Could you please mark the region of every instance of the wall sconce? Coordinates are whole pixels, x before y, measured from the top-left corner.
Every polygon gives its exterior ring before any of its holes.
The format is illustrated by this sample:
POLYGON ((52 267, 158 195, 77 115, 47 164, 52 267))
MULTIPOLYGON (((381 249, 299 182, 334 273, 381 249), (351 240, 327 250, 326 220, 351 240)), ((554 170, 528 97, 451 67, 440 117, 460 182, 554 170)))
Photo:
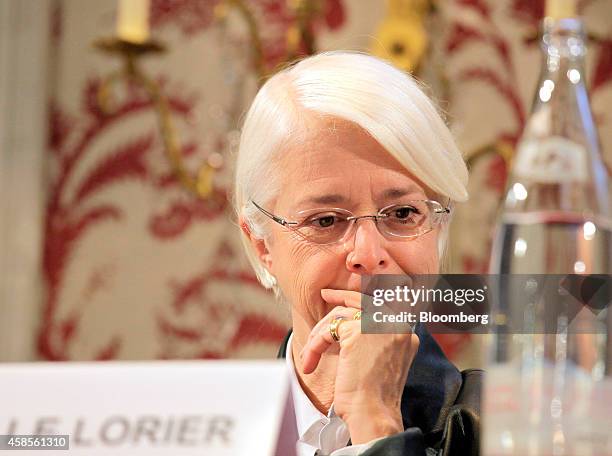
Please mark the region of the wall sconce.
MULTIPOLYGON (((215 173, 223 164, 223 157, 217 153, 211 154, 195 175, 186 168, 181 151, 181 144, 173 124, 169 103, 163 93, 159 84, 140 70, 139 62, 142 57, 166 52, 165 46, 160 42, 149 37, 149 18, 150 0, 119 0, 118 6, 117 33, 115 37, 97 39, 93 44, 96 49, 109 54, 118 56, 123 62, 122 69, 107 76, 101 83, 97 97, 98 103, 102 112, 109 113, 111 108, 109 103, 112 86, 122 81, 131 82, 144 89, 153 102, 157 116, 166 156, 181 184, 195 195, 204 199, 211 195, 213 190, 213 180, 215 173)), ((319 11, 314 0, 288 0, 288 6, 294 12, 296 21, 287 31, 287 41, 288 47, 285 61, 291 60, 299 54, 298 48, 301 42, 307 55, 315 52, 314 36, 310 33, 309 23, 319 11)), ((254 16, 247 4, 242 0, 222 0, 215 9, 216 20, 223 21, 230 9, 235 9, 246 25, 251 43, 252 63, 261 84, 269 75, 265 67, 259 29, 254 16)))
POLYGON ((202 199, 207 198, 213 192, 213 179, 215 172, 223 165, 223 158, 218 154, 212 154, 200 168, 196 175, 192 175, 185 166, 181 152, 181 144, 173 124, 169 103, 158 83, 142 72, 139 66, 139 59, 144 56, 165 53, 167 48, 161 43, 149 38, 148 14, 149 10, 149 0, 120 0, 116 37, 98 39, 93 44, 95 48, 106 53, 119 56, 123 61, 122 69, 107 76, 101 83, 97 96, 98 103, 103 113, 110 112, 109 100, 112 86, 122 80, 134 83, 145 91, 153 102, 166 155, 175 174, 183 186, 202 199))

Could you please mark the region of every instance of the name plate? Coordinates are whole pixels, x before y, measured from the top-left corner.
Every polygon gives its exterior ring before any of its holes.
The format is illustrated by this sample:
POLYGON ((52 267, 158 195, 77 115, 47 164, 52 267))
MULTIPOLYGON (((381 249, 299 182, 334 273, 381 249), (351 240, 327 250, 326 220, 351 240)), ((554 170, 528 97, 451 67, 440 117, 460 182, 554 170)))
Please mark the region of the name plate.
MULTIPOLYGON (((21 437, 11 442, 34 445, 43 435, 68 436, 69 450, 56 450, 33 454, 106 455, 177 455, 294 455, 297 433, 288 373, 284 361, 156 361, 152 362, 45 363, 0 364, 0 435, 21 437), (27 440, 23 436, 35 436, 27 440)), ((22 448, 20 455, 28 454, 37 448, 22 448)))

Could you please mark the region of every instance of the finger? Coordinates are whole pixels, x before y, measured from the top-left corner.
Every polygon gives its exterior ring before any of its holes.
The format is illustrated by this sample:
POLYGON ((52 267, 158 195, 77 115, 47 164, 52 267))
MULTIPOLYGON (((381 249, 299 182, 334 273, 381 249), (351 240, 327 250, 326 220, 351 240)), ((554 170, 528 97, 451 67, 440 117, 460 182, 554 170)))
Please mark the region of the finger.
POLYGON ((332 310, 327 313, 322 319, 317 322, 310 332, 307 342, 313 338, 321 329, 326 327, 328 330, 330 324, 334 317, 339 316, 343 316, 347 318, 349 314, 347 312, 348 308, 344 306, 335 306, 332 310))
POLYGON ((346 290, 322 289, 321 294, 322 298, 327 302, 331 304, 338 304, 357 309, 361 309, 361 302, 362 294, 356 291, 346 290))
MULTIPOLYGON (((302 369, 305 374, 309 374, 315 370, 319 363, 322 355, 329 347, 336 343, 329 330, 329 326, 323 328, 311 338, 305 347, 302 353, 302 369)), ((360 322, 350 319, 349 316, 354 311, 350 310, 344 315, 345 319, 340 322, 337 328, 337 333, 339 338, 342 338, 342 334, 346 331, 347 325, 357 325, 356 331, 360 329, 360 322)))
MULTIPOLYGON (((352 305, 349 307, 341 305, 335 307, 312 328, 305 345, 300 352, 300 356, 303 366, 304 362, 308 361, 308 365, 311 369, 310 372, 314 371, 320 360, 322 354, 334 341, 329 331, 329 326, 334 318, 338 316, 343 316, 348 320, 352 320, 355 314, 355 309, 360 309, 360 297, 360 293, 346 290, 338 290, 324 289, 333 292, 338 292, 338 295, 345 293, 349 294, 339 302, 342 304, 351 300, 352 305), (319 340, 318 352, 309 353, 311 350, 311 342, 318 334, 328 334, 328 342, 324 344, 319 340), (359 303, 355 308, 355 300, 359 303)), ((322 290, 322 297, 324 292, 322 290)))
MULTIPOLYGON (((312 339, 314 335, 318 334, 322 329, 328 331, 329 329, 329 325, 335 316, 343 316, 348 319, 353 319, 356 313, 353 307, 339 306, 335 306, 331 311, 315 324, 315 325, 311 330, 308 337, 306 344, 312 339)), ((302 351, 305 349, 303 347, 302 351)))
MULTIPOLYGON (((319 363, 322 355, 331 345, 336 343, 328 330, 326 331, 322 331, 313 337, 312 341, 309 344, 308 350, 304 352, 302 368, 305 374, 310 374, 315 370, 319 363)), ((338 326, 337 333, 339 337, 346 330, 346 326, 352 321, 348 320, 342 320, 338 326)))

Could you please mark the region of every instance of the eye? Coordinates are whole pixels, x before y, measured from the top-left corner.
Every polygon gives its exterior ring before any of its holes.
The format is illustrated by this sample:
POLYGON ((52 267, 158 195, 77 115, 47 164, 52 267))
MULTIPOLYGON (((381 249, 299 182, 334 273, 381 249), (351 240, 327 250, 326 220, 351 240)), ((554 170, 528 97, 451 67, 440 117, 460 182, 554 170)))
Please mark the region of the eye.
POLYGON ((327 215, 319 217, 313 219, 312 222, 317 228, 326 228, 330 227, 336 223, 336 216, 332 215, 327 215))
POLYGON ((329 214, 331 215, 325 215, 314 218, 312 221, 315 227, 320 228, 329 228, 340 221, 339 217, 337 215, 333 215, 329 214))
POLYGON ((317 229, 328 229, 339 225, 346 220, 346 216, 341 214, 333 213, 320 213, 311 216, 306 222, 306 225, 310 226, 317 229))
POLYGON ((419 214, 420 212, 415 208, 411 206, 402 206, 400 207, 392 208, 389 214, 389 216, 393 217, 399 220, 403 220, 408 218, 413 214, 419 214))

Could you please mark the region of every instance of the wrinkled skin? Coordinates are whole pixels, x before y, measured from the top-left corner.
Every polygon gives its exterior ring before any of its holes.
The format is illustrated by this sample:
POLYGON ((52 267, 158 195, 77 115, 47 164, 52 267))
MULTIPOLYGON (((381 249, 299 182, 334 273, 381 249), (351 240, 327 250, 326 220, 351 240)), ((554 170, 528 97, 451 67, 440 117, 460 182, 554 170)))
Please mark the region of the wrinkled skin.
MULTIPOLYGON (((360 219, 353 233, 344 242, 323 247, 308 242, 292 231, 276 223, 270 222, 270 235, 266 240, 256 239, 244 228, 265 267, 275 276, 284 295, 291 304, 293 324, 292 354, 301 385, 315 406, 326 414, 333 402, 336 413, 347 423, 354 445, 403 431, 400 407, 401 396, 408 372, 418 346, 418 336, 411 334, 361 334, 359 322, 351 319, 360 306, 360 281, 363 274, 436 274, 439 269, 437 243, 439 228, 411 240, 380 235, 372 219, 360 219), (339 327, 340 342, 334 342, 328 331, 332 317, 340 315, 348 318, 339 327)), ((403 199, 429 199, 433 193, 392 157, 375 140, 359 127, 344 120, 314 120, 305 136, 287 146, 282 152, 277 171, 281 175, 282 191, 275 200, 266 205, 266 209, 291 221, 298 211, 324 207, 338 207, 347 209, 357 215, 376 214, 379 209, 403 199), (304 203, 305 198, 339 194, 343 200, 331 203, 304 203), (389 189, 407 190, 406 196, 384 196, 389 189)))

